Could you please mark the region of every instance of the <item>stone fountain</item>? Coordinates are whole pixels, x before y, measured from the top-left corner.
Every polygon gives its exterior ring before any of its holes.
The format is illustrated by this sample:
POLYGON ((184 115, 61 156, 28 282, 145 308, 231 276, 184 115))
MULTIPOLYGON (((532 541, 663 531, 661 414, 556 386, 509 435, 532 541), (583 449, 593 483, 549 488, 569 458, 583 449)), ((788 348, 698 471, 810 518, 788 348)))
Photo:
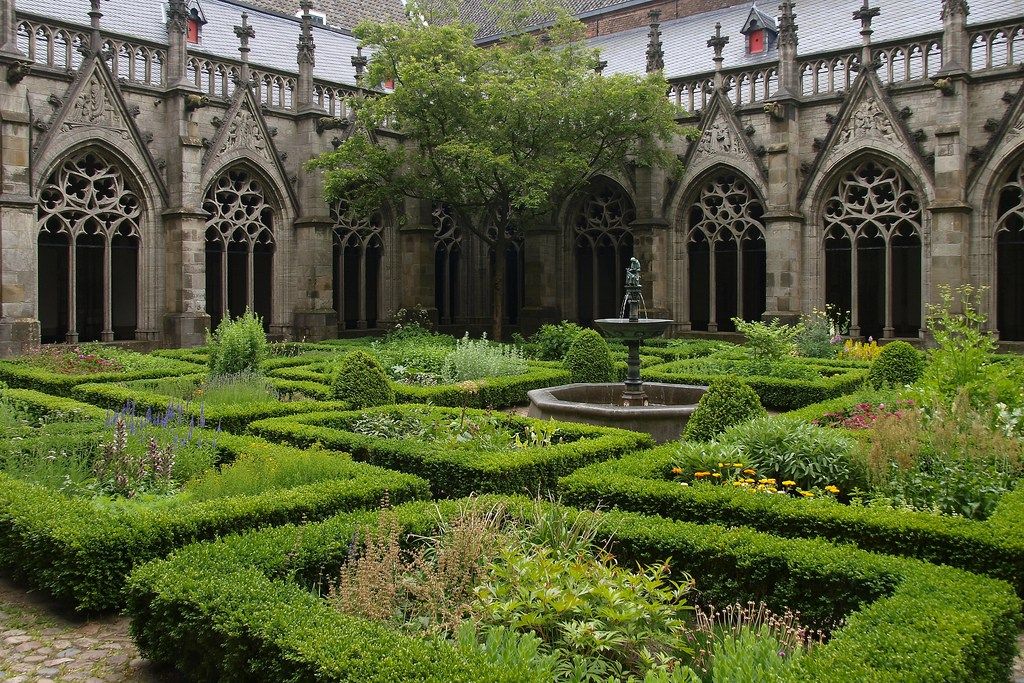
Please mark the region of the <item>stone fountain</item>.
POLYGON ((644 306, 640 281, 640 262, 632 257, 626 273, 626 291, 620 317, 598 319, 593 322, 609 338, 621 341, 627 346, 627 375, 624 383, 573 384, 530 391, 528 395, 530 402, 528 416, 616 427, 649 433, 659 444, 679 438, 706 387, 663 383, 643 383, 640 374, 640 347, 644 339, 661 336, 673 321, 669 319, 639 317, 644 306))

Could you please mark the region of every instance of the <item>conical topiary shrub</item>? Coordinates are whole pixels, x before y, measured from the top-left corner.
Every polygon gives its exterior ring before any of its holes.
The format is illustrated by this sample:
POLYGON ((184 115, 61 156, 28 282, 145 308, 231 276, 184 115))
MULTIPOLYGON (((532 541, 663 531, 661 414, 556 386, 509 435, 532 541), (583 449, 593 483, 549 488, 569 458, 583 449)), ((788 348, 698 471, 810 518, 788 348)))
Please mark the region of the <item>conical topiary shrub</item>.
POLYGON ((687 424, 684 434, 685 439, 696 441, 710 441, 729 427, 767 414, 758 396, 750 386, 733 377, 725 377, 713 381, 698 403, 697 407, 687 424))
POLYGON ((570 345, 563 363, 570 373, 570 382, 575 383, 602 383, 612 381, 613 364, 611 354, 607 343, 597 331, 589 329, 580 332, 570 345))
POLYGON ((914 383, 922 376, 924 369, 924 360, 921 354, 909 343, 902 341, 893 341, 884 345, 877 358, 873 361, 869 374, 869 381, 876 389, 888 386, 899 387, 914 383))
POLYGON ((348 402, 352 409, 356 409, 395 403, 395 393, 386 374, 375 357, 361 350, 355 350, 343 358, 332 383, 334 398, 348 402))

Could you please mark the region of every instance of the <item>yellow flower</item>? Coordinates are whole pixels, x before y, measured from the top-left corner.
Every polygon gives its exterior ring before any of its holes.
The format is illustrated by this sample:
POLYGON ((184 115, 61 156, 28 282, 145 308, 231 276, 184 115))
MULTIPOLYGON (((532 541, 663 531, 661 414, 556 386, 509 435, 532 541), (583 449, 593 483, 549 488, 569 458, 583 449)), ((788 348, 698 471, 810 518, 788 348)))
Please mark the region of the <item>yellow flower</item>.
POLYGON ((734 463, 733 466, 739 468, 739 467, 743 467, 743 464, 741 463, 734 463))
POLYGON ((743 473, 748 475, 752 475, 756 473, 756 470, 749 468, 743 470, 743 473))
POLYGON ((720 468, 724 466, 724 463, 720 462, 719 462, 717 466, 720 468))
POLYGON ((833 485, 829 485, 825 487, 826 491, 833 494, 838 494, 840 490, 839 489, 839 488, 833 485))
POLYGON ((788 486, 786 487, 795 486, 796 482, 791 480, 786 480, 782 482, 783 486, 788 486))
POLYGON ((698 478, 708 477, 711 473, 707 471, 701 471, 695 473, 694 476, 698 478))
POLYGON ((711 475, 711 476, 716 478, 720 478, 722 476, 720 473, 716 472, 711 475))
POLYGON ((682 474, 683 470, 680 467, 676 466, 677 467, 673 467, 671 471, 672 473, 677 475, 682 474))
POLYGON ((745 484, 741 481, 735 481, 731 483, 734 486, 742 486, 745 484))
POLYGON ((748 478, 743 480, 746 483, 754 483, 754 480, 750 478, 748 478))
POLYGON ((806 498, 809 498, 814 496, 814 494, 808 491, 799 491, 800 495, 806 498))

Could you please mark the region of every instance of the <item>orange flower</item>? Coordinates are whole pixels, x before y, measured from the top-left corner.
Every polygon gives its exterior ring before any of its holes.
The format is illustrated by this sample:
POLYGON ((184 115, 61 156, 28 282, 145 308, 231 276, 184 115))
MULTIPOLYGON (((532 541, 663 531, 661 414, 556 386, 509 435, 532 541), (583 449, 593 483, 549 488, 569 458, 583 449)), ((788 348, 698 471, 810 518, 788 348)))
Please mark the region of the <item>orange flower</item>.
POLYGON ((672 474, 673 474, 677 475, 682 474, 683 471, 681 467, 676 466, 671 469, 672 474))
POLYGON ((695 472, 694 476, 697 478, 701 478, 709 476, 711 473, 708 471, 702 471, 698 472, 695 472))

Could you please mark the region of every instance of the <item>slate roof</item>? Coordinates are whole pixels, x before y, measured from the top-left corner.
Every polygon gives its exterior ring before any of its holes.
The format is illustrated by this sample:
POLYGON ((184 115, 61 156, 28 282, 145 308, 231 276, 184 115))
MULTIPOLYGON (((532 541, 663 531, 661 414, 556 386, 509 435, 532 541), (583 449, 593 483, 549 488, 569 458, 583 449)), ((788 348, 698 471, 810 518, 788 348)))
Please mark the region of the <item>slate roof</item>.
MULTIPOLYGON (((664 22, 661 26, 666 76, 672 78, 707 73, 713 69, 712 52, 706 41, 714 34, 716 22, 721 22, 723 35, 729 35, 731 40, 723 51, 725 69, 775 61, 778 55, 774 49, 763 55, 746 54, 745 42, 740 32, 749 14, 750 4, 746 2, 727 8, 664 22)), ((860 24, 852 19, 852 13, 860 4, 855 0, 798 0, 795 7, 798 30, 798 56, 860 46, 860 24)), ((882 7, 882 13, 873 20, 873 41, 882 42, 942 31, 941 0, 884 0, 871 3, 882 7)), ((644 73, 649 28, 642 27, 590 39, 588 44, 601 50, 602 58, 608 62, 604 73, 644 73)), ((1023 0, 974 0, 967 20, 969 26, 1024 16, 1023 0)))
MULTIPOLYGON (((332 26, 351 29, 363 20, 380 22, 404 20, 405 16, 402 0, 314 0, 313 10, 327 14, 327 23, 332 26)), ((248 0, 252 5, 287 16, 293 16, 298 10, 298 2, 294 0, 248 0)))
MULTIPOLYGON (((201 44, 193 51, 230 59, 238 59, 238 42, 232 28, 240 22, 241 11, 247 11, 257 36, 251 41, 250 63, 296 73, 296 47, 300 24, 289 9, 292 0, 199 0, 208 22, 202 29, 201 44)), ((763 55, 747 55, 741 31, 752 5, 744 2, 727 8, 662 22, 662 41, 665 54, 665 74, 671 78, 707 73, 713 69, 712 54, 706 43, 718 21, 731 40, 724 50, 725 69, 776 60, 775 49, 763 55)), ((796 7, 800 56, 860 45, 859 24, 850 16, 860 3, 856 0, 798 0, 796 7)), ((881 0, 882 13, 874 21, 874 41, 895 40, 942 30, 940 0, 881 0)), ((104 0, 102 26, 106 30, 166 44, 164 0, 104 0)), ((321 79, 351 84, 355 82, 350 59, 355 53, 357 41, 346 29, 313 26, 317 60, 313 75, 321 79)), ((588 44, 600 49, 608 64, 605 73, 642 73, 646 63, 647 26, 591 39, 588 44)), ((88 27, 89 0, 17 0, 17 9, 88 27)), ((1024 14, 1024 0, 974 0, 968 19, 969 26, 1018 17, 1024 14)), ((347 17, 368 16, 374 12, 395 12, 399 0, 317 0, 330 14, 332 6, 349 6, 347 17)), ((613 6, 618 8, 639 4, 644 0, 566 0, 577 17, 600 13, 613 6)), ((496 25, 485 10, 485 0, 457 0, 466 20, 483 19, 496 31, 496 25)), ((765 16, 774 20, 775 10, 765 16)))
MULTIPOLYGON (((189 45, 190 53, 239 60, 238 40, 232 28, 240 23, 243 10, 249 14, 249 23, 255 28, 256 36, 250 42, 250 63, 257 68, 261 66, 297 73, 296 48, 301 26, 297 18, 257 8, 251 4, 220 0, 199 0, 208 23, 202 27, 200 45, 189 45)), ((114 33, 167 44, 165 3, 159 0, 103 0, 101 28, 114 33)), ((355 84, 355 77, 350 58, 355 54, 358 41, 348 31, 314 25, 313 34, 317 50, 314 76, 328 81, 355 84)), ((89 0, 62 0, 58 3, 48 0, 17 0, 17 9, 37 15, 47 16, 88 27, 89 0)))

